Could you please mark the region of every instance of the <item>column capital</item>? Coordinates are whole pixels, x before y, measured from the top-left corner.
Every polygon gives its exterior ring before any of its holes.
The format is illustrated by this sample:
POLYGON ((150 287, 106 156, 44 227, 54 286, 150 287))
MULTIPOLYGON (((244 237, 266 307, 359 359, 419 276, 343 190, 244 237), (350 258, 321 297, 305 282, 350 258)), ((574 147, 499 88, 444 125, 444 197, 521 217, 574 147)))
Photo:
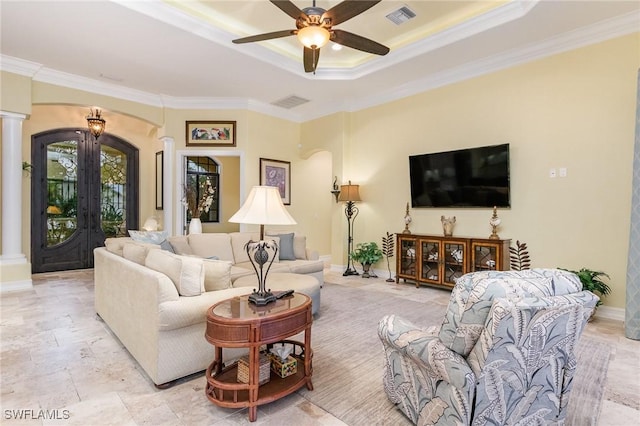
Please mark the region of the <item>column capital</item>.
POLYGON ((175 141, 175 139, 173 137, 169 136, 163 136, 158 139, 161 140, 165 145, 170 145, 174 143, 175 141))
POLYGON ((5 118, 20 120, 24 120, 27 116, 23 114, 14 113, 0 110, 0 118, 6 119, 5 118))

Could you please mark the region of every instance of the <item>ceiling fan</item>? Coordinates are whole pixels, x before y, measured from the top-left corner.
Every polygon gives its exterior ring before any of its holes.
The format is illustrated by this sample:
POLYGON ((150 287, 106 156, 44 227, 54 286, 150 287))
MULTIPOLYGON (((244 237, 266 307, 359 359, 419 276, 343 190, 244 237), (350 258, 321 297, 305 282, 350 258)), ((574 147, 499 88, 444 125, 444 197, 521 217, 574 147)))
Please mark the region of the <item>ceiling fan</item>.
POLYGON ((297 29, 293 30, 285 30, 256 35, 233 40, 237 44, 260 41, 296 35, 303 45, 303 62, 305 72, 315 72, 318 62, 320 50, 329 40, 335 43, 373 54, 385 55, 389 52, 389 48, 372 40, 343 30, 335 29, 333 27, 362 13, 380 2, 382 0, 346 0, 327 10, 317 7, 315 0, 313 0, 313 6, 305 8, 301 10, 289 0, 269 0, 276 6, 295 20, 297 29))

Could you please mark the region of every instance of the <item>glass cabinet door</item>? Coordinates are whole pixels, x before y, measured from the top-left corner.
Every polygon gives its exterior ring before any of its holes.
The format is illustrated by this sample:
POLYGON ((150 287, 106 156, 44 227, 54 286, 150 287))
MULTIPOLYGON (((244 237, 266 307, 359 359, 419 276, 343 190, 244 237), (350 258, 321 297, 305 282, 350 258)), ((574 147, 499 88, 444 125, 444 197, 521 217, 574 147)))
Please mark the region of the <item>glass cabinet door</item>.
POLYGON ((416 239, 400 239, 399 243, 400 247, 400 269, 399 274, 414 277, 416 276, 416 239))
POLYGON ((465 271, 465 265, 467 254, 467 246, 465 242, 459 242, 452 241, 448 242, 444 242, 444 283, 454 285, 457 279, 464 275, 465 271))
POLYGON ((498 247, 493 245, 476 244, 474 243, 472 248, 473 252, 473 256, 472 271, 492 270, 496 270, 497 262, 496 264, 498 247))
POLYGON ((440 274, 441 250, 440 251, 441 242, 436 240, 422 240, 421 243, 421 280, 426 281, 438 282, 440 278, 440 274))

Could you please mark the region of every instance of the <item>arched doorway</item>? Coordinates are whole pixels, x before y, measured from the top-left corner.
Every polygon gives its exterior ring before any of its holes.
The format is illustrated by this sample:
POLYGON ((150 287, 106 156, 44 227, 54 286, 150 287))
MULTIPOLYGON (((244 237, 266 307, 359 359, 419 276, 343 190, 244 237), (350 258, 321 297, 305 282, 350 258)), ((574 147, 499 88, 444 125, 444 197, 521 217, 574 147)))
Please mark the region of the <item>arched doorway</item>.
POLYGON ((93 248, 104 245, 105 238, 125 235, 130 226, 136 229, 138 221, 138 149, 124 140, 112 135, 104 134, 97 140, 85 129, 57 129, 32 135, 32 182, 31 248, 32 268, 34 273, 87 268, 93 267, 93 248))

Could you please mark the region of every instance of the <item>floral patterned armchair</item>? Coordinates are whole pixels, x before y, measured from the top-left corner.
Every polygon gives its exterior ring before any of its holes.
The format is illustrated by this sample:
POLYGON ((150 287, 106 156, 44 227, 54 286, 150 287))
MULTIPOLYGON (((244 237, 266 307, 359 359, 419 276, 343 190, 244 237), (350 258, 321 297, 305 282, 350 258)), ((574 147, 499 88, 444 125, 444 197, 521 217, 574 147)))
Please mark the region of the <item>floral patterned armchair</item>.
POLYGON ((586 322, 598 299, 595 295, 582 289, 581 281, 573 273, 552 269, 535 269, 523 271, 490 271, 470 273, 461 277, 452 291, 450 302, 441 327, 422 329, 394 315, 385 316, 380 322, 378 331, 385 353, 384 387, 388 397, 415 424, 463 425, 508 424, 562 424, 565 417, 568 398, 576 363, 574 350, 586 322))

